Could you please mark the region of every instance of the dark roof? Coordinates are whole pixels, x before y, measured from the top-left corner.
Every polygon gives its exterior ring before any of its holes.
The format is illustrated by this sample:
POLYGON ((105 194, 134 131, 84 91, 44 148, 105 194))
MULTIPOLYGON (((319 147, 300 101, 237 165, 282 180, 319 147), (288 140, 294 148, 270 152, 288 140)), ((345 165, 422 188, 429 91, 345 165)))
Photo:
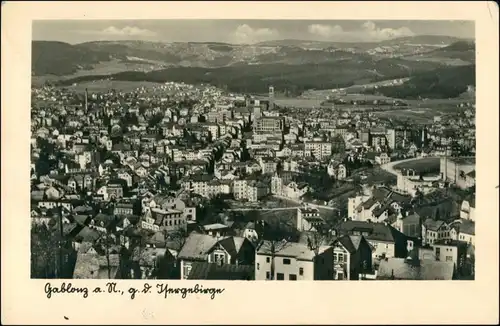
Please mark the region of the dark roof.
POLYGON ((440 220, 434 220, 429 218, 425 220, 424 225, 428 231, 429 230, 436 231, 445 224, 445 222, 440 220))
POLYGON ((434 242, 434 246, 439 245, 457 247, 467 247, 468 245, 468 243, 464 241, 456 240, 441 240, 434 242))
POLYGON ((239 252, 242 247, 244 242, 249 240, 245 239, 247 238, 232 236, 223 239, 219 241, 219 243, 230 255, 232 257, 236 256, 239 252))
POLYGON ((129 144, 123 143, 112 144, 112 151, 127 151, 131 150, 131 146, 129 144))
POLYGON ((236 265, 228 264, 220 265, 211 263, 203 262, 193 262, 191 270, 187 279, 217 280, 254 280, 254 269, 253 265, 236 265))
POLYGON ((469 203, 469 206, 475 208, 475 193, 474 195, 468 196, 463 200, 466 201, 469 203))
POLYGON ((185 242, 178 256, 179 259, 205 260, 207 253, 217 242, 217 238, 207 235, 195 233, 191 233, 185 242))
POLYGON ((367 232, 369 234, 364 236, 367 240, 393 242, 395 242, 395 236, 397 236, 398 231, 390 226, 383 223, 374 223, 359 221, 355 221, 349 220, 341 223, 338 227, 340 234, 350 234, 354 231, 367 232))
POLYGON ((368 199, 368 200, 361 204, 362 207, 366 209, 368 209, 372 207, 373 205, 377 203, 377 199, 376 199, 372 197, 368 199))
POLYGON ((101 237, 101 234, 97 231, 86 226, 77 234, 77 237, 81 237, 83 242, 84 241, 91 242, 95 241, 101 237))
POLYGON ((91 220, 91 216, 87 215, 74 215, 73 217, 74 221, 82 225, 88 225, 90 220, 91 220))
POLYGON ((347 235, 337 239, 346 249, 349 253, 353 253, 356 252, 356 248, 352 241, 350 236, 347 235))
POLYGON ((385 206, 381 206, 373 210, 373 215, 378 218, 381 215, 388 209, 388 205, 383 205, 385 206))
POLYGON ((462 233, 470 235, 475 235, 475 222, 470 220, 464 219, 460 219, 460 223, 457 223, 456 227, 459 232, 462 233))
POLYGON ((399 258, 389 258, 389 259, 381 261, 377 273, 377 279, 384 280, 398 279, 401 280, 452 280, 454 269, 454 262, 427 260, 428 259, 420 260, 418 265, 413 265, 408 263, 407 259, 399 258))

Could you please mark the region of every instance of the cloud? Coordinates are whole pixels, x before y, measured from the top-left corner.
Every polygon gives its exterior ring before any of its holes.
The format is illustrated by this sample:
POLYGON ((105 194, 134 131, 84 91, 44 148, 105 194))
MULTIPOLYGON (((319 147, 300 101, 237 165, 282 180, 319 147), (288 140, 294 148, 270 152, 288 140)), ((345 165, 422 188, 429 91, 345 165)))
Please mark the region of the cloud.
POLYGON ((413 36, 414 34, 410 29, 404 26, 396 29, 392 28, 378 28, 374 22, 368 21, 363 24, 362 27, 371 37, 377 40, 382 40, 400 37, 409 36, 413 36))
POLYGON ((239 25, 236 29, 232 34, 232 39, 237 43, 253 43, 271 40, 279 38, 279 33, 276 29, 264 28, 253 28, 246 24, 242 24, 244 25, 239 25))
POLYGON ((148 36, 154 36, 157 34, 150 30, 146 29, 142 29, 138 27, 132 26, 127 26, 122 28, 118 28, 114 26, 110 26, 98 31, 81 31, 85 34, 90 34, 106 36, 139 36, 143 37, 148 36))
POLYGON ((343 33, 343 29, 341 26, 337 25, 331 26, 332 25, 313 24, 308 26, 308 29, 309 33, 318 35, 322 37, 333 37, 341 33, 343 33))
POLYGON ((367 21, 362 24, 359 29, 353 30, 344 30, 340 25, 336 25, 313 24, 308 26, 308 32, 321 38, 333 40, 333 39, 341 41, 379 41, 399 37, 416 35, 407 27, 393 28, 379 28, 373 21, 367 21))

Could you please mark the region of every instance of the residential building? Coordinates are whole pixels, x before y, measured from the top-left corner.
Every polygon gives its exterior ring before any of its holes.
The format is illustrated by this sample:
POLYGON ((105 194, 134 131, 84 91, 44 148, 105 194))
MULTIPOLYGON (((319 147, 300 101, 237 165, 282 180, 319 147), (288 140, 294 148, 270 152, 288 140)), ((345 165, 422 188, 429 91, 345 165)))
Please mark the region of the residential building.
POLYGON ((389 156, 384 152, 385 153, 381 153, 375 156, 375 162, 380 165, 384 165, 390 163, 391 160, 389 156))
POLYGON ((450 226, 451 229, 455 231, 455 232, 451 238, 452 240, 456 240, 461 241, 475 245, 475 222, 471 220, 467 219, 460 219, 453 222, 450 226))
POLYGON ((398 213, 396 221, 392 225, 395 229, 409 237, 417 238, 421 236, 421 217, 415 212, 411 214, 408 212, 403 213, 398 213))
POLYGON ((463 189, 472 187, 475 183, 475 157, 441 157, 440 162, 440 170, 441 176, 443 181, 447 181, 453 183, 459 187, 463 189))
POLYGON ((435 242, 432 246, 434 250, 434 254, 437 261, 441 261, 450 262, 454 264, 455 271, 460 272, 465 265, 466 258, 467 254, 468 243, 463 241, 455 240, 441 240, 435 242))
POLYGON ((423 222, 422 227, 422 240, 424 244, 432 245, 438 241, 452 239, 453 231, 446 222, 439 220, 435 220, 428 218, 423 222))
POLYGON ((340 223, 335 229, 335 233, 337 236, 348 235, 362 235, 372 247, 372 257, 374 261, 382 259, 386 257, 392 257, 405 258, 408 252, 408 248, 412 248, 417 245, 418 240, 405 235, 386 223, 379 223, 355 221, 348 220, 340 223))
POLYGON ((321 246, 318 251, 318 255, 307 245, 302 243, 288 242, 285 241, 274 244, 266 240, 260 243, 256 250, 255 267, 255 280, 333 280, 333 248, 330 246, 321 246), (271 274, 274 268, 274 275, 271 274))
POLYGON ((281 117, 261 117, 254 122, 254 132, 264 134, 280 132, 282 132, 284 128, 284 119, 281 117))
POLYGON ((370 245, 362 235, 346 235, 335 239, 332 243, 334 258, 333 260, 334 264, 334 280, 358 280, 361 274, 372 273, 372 249, 370 245))
POLYGON ((318 209, 305 207, 298 207, 297 210, 297 229, 302 232, 303 231, 316 231, 320 230, 325 224, 325 220, 321 217, 318 209))
POLYGON ((470 220, 474 222, 475 222, 475 196, 471 197, 473 198, 467 199, 462 201, 460 212, 460 218, 470 220))
POLYGON ((190 233, 178 255, 180 261, 181 271, 181 279, 188 279, 190 273, 193 267, 193 262, 204 262, 221 265, 229 264, 232 265, 253 265, 255 258, 255 250, 253 245, 245 238, 232 236, 219 238, 214 236, 195 233, 190 233))
POLYGON ((321 160, 328 159, 332 154, 332 143, 328 142, 316 141, 305 141, 304 144, 305 151, 309 151, 315 158, 321 161, 321 160))
POLYGON ((336 179, 337 180, 342 180, 346 179, 347 175, 347 170, 344 164, 343 164, 339 162, 332 161, 328 164, 327 169, 327 171, 328 175, 336 179))
POLYGON ((377 280, 453 280, 454 270, 453 263, 445 261, 437 261, 430 259, 420 259, 417 254, 412 257, 402 258, 387 258, 381 261, 377 271, 377 280))

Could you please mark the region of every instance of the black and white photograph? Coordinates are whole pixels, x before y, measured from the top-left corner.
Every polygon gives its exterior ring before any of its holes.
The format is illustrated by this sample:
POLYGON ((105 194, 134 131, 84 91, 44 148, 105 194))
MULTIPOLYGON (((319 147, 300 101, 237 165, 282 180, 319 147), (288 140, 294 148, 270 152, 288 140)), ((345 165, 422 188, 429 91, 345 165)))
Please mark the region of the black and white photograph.
POLYGON ((32 23, 31 60, 31 131, 30 242, 32 279, 96 279, 282 281, 475 280, 476 118, 476 64, 475 21, 455 20, 313 20, 165 19, 161 20, 37 20, 32 23))

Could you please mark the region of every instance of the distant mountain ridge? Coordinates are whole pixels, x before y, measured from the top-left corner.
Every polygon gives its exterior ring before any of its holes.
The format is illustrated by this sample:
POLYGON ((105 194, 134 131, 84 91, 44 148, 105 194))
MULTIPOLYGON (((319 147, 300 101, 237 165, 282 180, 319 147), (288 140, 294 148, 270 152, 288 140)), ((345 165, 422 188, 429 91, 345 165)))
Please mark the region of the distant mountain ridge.
MULTIPOLYGON (((400 38, 377 42, 358 43, 293 40, 282 40, 262 42, 255 44, 233 44, 218 42, 154 42, 133 40, 123 41, 95 41, 71 45, 63 42, 43 41, 32 41, 32 72, 33 76, 50 75, 64 76, 73 74, 83 70, 90 70, 96 65, 103 62, 118 61, 128 62, 140 60, 153 62, 151 66, 153 70, 174 66, 181 67, 219 68, 237 65, 286 64, 332 63, 341 60, 370 61, 402 56, 414 53, 424 53, 436 50, 436 46, 443 47, 464 40, 447 36, 423 36, 417 36, 400 38)), ((465 50, 456 49, 447 54, 453 56, 461 56, 460 52, 465 50)))

